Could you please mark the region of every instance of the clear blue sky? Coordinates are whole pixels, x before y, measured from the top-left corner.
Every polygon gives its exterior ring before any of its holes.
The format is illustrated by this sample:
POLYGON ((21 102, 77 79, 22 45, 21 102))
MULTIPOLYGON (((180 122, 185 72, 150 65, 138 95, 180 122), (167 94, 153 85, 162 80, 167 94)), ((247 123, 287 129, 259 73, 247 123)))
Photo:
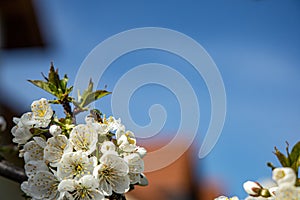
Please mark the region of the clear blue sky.
MULTIPOLYGON (((250 179, 255 180, 266 177, 271 177, 271 173, 265 162, 270 161, 277 163, 272 153, 274 145, 284 150, 286 140, 292 145, 300 138, 300 66, 300 2, 296 0, 235 0, 223 1, 219 0, 203 1, 118 1, 91 1, 84 3, 78 1, 40 0, 35 2, 41 25, 51 47, 46 51, 30 50, 0 51, 1 80, 1 92, 19 108, 25 111, 33 100, 42 96, 51 97, 27 83, 26 79, 40 79, 40 72, 47 73, 50 61, 54 62, 61 72, 69 75, 71 84, 73 82, 78 68, 91 50, 102 41, 115 34, 129 29, 143 27, 163 27, 181 32, 191 37, 205 48, 217 65, 224 81, 227 97, 227 117, 222 134, 215 148, 204 160, 200 160, 203 174, 207 177, 218 177, 224 182, 229 195, 245 196, 242 187, 243 182, 250 179)), ((201 114, 199 133, 196 138, 196 148, 203 137, 202 133, 207 129, 210 113, 209 95, 201 77, 196 76, 190 66, 178 57, 162 52, 147 50, 126 55, 119 59, 108 69, 100 83, 111 89, 122 73, 139 64, 151 62, 163 63, 178 69, 190 80, 200 100, 201 114)), ((149 86, 138 90, 133 97, 131 104, 133 117, 139 124, 147 124, 149 119, 146 113, 150 104, 159 103, 164 105, 169 117, 164 128, 165 132, 175 131, 180 120, 179 108, 175 96, 164 88, 157 86, 149 86)), ((101 103, 103 112, 110 113, 110 96, 101 103)))

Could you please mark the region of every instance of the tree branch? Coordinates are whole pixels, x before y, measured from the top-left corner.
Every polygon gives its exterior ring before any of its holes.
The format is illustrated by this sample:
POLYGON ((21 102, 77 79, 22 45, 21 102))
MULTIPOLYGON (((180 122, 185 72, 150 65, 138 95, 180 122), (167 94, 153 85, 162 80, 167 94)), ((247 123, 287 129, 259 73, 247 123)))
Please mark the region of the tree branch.
POLYGON ((18 167, 7 161, 3 160, 1 160, 0 163, 0 176, 6 177, 7 178, 13 181, 20 183, 27 180, 27 177, 25 173, 23 168, 18 167))

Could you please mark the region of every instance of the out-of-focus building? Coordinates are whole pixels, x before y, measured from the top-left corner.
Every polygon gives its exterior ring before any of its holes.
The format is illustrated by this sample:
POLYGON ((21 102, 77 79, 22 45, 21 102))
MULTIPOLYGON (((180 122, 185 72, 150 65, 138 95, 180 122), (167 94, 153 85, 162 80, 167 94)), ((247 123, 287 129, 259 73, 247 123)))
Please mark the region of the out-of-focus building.
MULTIPOLYGON (((159 170, 147 173, 146 174, 149 181, 149 185, 145 187, 136 186, 134 190, 128 193, 128 199, 153 200, 153 199, 172 200, 210 200, 220 195, 220 191, 216 184, 210 181, 199 180, 196 171, 199 172, 199 169, 195 169, 195 164, 194 166, 195 159, 198 159, 195 153, 191 147, 189 150, 184 153, 181 157, 171 164, 159 170)), ((142 145, 150 152, 158 148, 156 147, 165 145, 161 142, 158 146, 156 141, 155 143, 146 143, 142 145)), ((171 151, 167 153, 163 157, 167 158, 171 158, 175 155, 171 151)), ((147 165, 147 160, 146 159, 145 165, 147 165)), ((150 162, 153 162, 152 158, 150 162)), ((176 150, 174 148, 174 153, 176 150)))

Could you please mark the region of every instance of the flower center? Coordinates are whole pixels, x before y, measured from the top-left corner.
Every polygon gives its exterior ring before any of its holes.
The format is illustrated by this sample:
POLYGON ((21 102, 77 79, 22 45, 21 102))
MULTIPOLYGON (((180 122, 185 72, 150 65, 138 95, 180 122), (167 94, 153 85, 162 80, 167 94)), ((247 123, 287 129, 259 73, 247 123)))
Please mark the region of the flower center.
POLYGON ((276 175, 276 179, 283 179, 281 178, 285 177, 285 173, 282 169, 280 172, 279 170, 277 174, 276 175))
POLYGON ((82 165, 81 164, 77 164, 77 166, 75 166, 75 174, 80 174, 84 169, 82 165))

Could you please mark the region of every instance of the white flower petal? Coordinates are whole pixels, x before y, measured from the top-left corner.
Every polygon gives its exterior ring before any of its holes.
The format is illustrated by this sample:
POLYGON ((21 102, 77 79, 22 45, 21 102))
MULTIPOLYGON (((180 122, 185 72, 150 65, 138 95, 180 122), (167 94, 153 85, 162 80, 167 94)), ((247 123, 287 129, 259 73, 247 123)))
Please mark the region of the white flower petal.
POLYGON ((42 148, 45 148, 46 146, 46 141, 41 137, 33 137, 34 141, 42 148))
POLYGON ((96 150, 96 146, 98 139, 98 135, 96 131, 94 130, 92 126, 91 126, 80 124, 75 127, 72 130, 70 134, 70 140, 72 144, 76 151, 83 151, 87 153, 88 154, 90 154, 96 150))
POLYGON ((24 169, 25 167, 25 172, 28 177, 31 178, 36 175, 39 171, 49 171, 47 165, 43 162, 45 161, 38 161, 32 160, 25 164, 24 169))
POLYGON ((24 154, 24 159, 25 163, 26 163, 32 160, 43 160, 43 148, 34 141, 30 141, 24 145, 24 149, 23 149, 25 153, 24 154))
POLYGON ((109 196, 112 195, 112 187, 108 182, 104 180, 105 181, 100 180, 99 187, 102 192, 105 196, 109 196))
POLYGON ((124 176, 119 176, 114 179, 112 179, 110 183, 115 187, 111 188, 113 189, 113 191, 120 194, 125 193, 130 189, 129 184, 130 186, 130 180, 128 175, 124 176))
POLYGON ((17 126, 14 126, 11 130, 12 135, 14 136, 13 141, 15 143, 19 144, 23 144, 27 143, 28 140, 33 136, 30 131, 28 127, 21 126, 21 128, 19 125, 15 125, 17 126))
POLYGON ((68 139, 65 135, 57 135, 57 136, 50 138, 47 140, 47 144, 44 150, 44 159, 51 163, 49 164, 54 167, 58 167, 57 166, 61 159, 63 154, 66 153, 72 152, 73 148, 68 139))
POLYGON ((109 141, 104 141, 101 146, 101 151, 103 154, 109 151, 115 151, 116 148, 113 142, 109 141))
POLYGON ((87 175, 83 176, 80 180, 80 181, 82 184, 83 185, 88 188, 98 188, 99 184, 99 182, 91 175, 87 175))
POLYGON ((71 191, 75 190, 75 185, 76 183, 74 179, 65 179, 67 180, 63 180, 59 183, 58 187, 58 191, 63 192, 67 191, 71 191))
POLYGON ((129 172, 132 173, 142 173, 144 170, 144 163, 140 156, 138 154, 134 153, 129 155, 128 155, 124 157, 124 159, 128 164, 129 168, 129 172))
POLYGON ((58 190, 57 189, 59 182, 55 176, 52 173, 48 172, 40 171, 42 172, 38 172, 33 178, 28 181, 30 189, 31 196, 34 198, 46 200, 54 199, 59 196, 58 190))

